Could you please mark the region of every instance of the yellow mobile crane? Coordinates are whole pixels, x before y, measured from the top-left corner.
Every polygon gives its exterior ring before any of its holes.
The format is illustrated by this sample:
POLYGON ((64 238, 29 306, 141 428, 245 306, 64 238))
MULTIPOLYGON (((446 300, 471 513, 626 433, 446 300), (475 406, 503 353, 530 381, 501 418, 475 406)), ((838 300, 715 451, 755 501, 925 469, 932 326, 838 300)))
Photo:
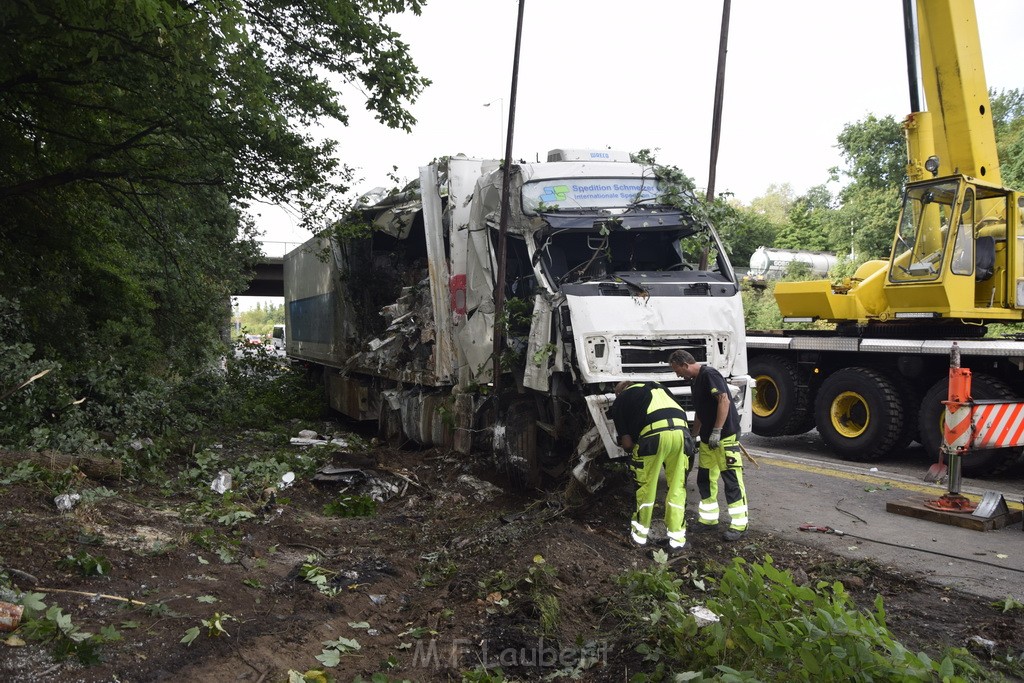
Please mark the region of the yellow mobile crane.
MULTIPOLYGON (((749 368, 755 383, 753 431, 767 436, 802 433, 815 426, 832 450, 848 460, 875 460, 918 439, 935 456, 941 441, 942 400, 946 398, 949 350, 954 340, 962 350, 964 365, 973 371, 975 399, 1006 399, 1024 395, 1024 340, 984 338, 987 322, 1020 322, 1024 317, 1024 234, 1021 230, 1022 194, 1002 187, 973 0, 916 0, 916 20, 922 84, 929 111, 922 111, 918 101, 913 13, 910 0, 904 0, 912 110, 905 120, 909 178, 889 260, 867 261, 841 286, 825 281, 779 283, 774 294, 786 322, 825 320, 837 323, 834 331, 792 331, 780 334, 747 332, 749 368)), ((963 462, 964 473, 974 476, 999 471, 1020 456, 1019 448, 976 452, 963 462)))

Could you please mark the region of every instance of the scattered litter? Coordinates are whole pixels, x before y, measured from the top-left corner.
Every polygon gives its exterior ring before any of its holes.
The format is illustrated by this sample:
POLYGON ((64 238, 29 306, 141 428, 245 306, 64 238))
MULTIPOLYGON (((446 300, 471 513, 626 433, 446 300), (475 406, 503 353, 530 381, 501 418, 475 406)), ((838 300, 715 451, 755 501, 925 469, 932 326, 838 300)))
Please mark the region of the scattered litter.
POLYGON ((20 605, 6 602, 0 602, 0 632, 7 632, 16 630, 18 628, 24 608, 20 605))
POLYGON ((479 502, 488 502, 504 492, 499 487, 468 474, 465 474, 458 477, 458 482, 467 486, 473 490, 473 498, 479 502))
POLYGON ((400 489, 398 485, 386 479, 379 473, 371 469, 363 469, 327 464, 319 468, 313 478, 313 482, 342 484, 348 487, 357 487, 355 492, 362 494, 377 502, 385 502, 398 493, 400 489))
POLYGON ((54 502, 58 510, 62 512, 70 511, 81 499, 80 494, 74 493, 72 494, 62 494, 55 497, 54 502))
POLYGON ((349 447, 348 441, 339 437, 330 438, 322 436, 311 430, 301 430, 298 437, 292 437, 289 444, 299 446, 334 445, 344 449, 349 447))
POLYGON ((387 600, 387 596, 378 594, 369 594, 369 598, 373 604, 379 606, 384 604, 387 600))
POLYGON ((380 631, 372 628, 367 630, 367 635, 372 636, 378 636, 380 635, 380 631))
POLYGON ((280 479, 277 485, 278 488, 282 490, 290 487, 293 483, 295 479, 295 473, 290 471, 284 474, 280 479))
POLYGON ((969 638, 967 642, 967 649, 977 654, 980 653, 988 656, 992 656, 996 652, 997 642, 976 635, 969 638))
POLYGON ((869 472, 877 472, 879 471, 877 467, 871 467, 869 470, 869 472))
POLYGON ((128 445, 134 450, 139 451, 146 447, 154 445, 151 438, 146 437, 141 439, 133 439, 128 445))
POLYGON ((19 637, 15 635, 11 635, 3 642, 5 646, 12 647, 20 647, 26 645, 26 641, 19 637))
POLYGON ((221 470, 211 483, 210 488, 217 493, 222 494, 231 489, 232 485, 232 478, 230 473, 225 470, 221 470))
POLYGON ((330 482, 348 485, 353 485, 364 482, 367 476, 363 470, 359 468, 339 466, 327 464, 320 467, 313 477, 313 481, 318 482, 330 482))
POLYGON ((698 627, 703 627, 720 621, 719 616, 704 606, 694 606, 690 608, 690 612, 695 618, 698 627))

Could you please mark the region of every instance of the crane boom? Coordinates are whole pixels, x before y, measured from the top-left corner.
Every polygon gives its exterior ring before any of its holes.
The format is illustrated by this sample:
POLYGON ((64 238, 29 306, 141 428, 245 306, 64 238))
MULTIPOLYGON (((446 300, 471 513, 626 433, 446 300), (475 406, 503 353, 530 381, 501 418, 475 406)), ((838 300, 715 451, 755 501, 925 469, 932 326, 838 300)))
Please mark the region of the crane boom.
POLYGON ((935 173, 942 176, 960 174, 982 179, 995 186, 1001 183, 994 131, 981 51, 981 46, 973 0, 917 0, 919 52, 927 112, 912 112, 905 121, 908 138, 909 174, 911 182, 932 176, 924 170, 924 161, 934 154, 940 161, 935 173), (922 118, 931 118, 930 124, 922 118))

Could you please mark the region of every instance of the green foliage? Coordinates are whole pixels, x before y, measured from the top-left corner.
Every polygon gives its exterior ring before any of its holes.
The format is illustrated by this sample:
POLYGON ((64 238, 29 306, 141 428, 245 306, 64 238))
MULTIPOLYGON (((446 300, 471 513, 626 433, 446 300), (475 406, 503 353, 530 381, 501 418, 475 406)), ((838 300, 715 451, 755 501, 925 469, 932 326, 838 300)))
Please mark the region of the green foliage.
POLYGON ((363 495, 354 495, 344 494, 323 506, 323 511, 325 515, 337 517, 356 517, 373 516, 376 512, 377 506, 375 501, 370 497, 363 495))
POLYGON ((774 296, 775 282, 770 280, 765 287, 755 287, 748 284, 743 284, 741 292, 746 330, 771 330, 782 329, 782 317, 774 296))
POLYGON ((110 576, 111 565, 108 559, 102 556, 94 555, 84 551, 81 551, 74 555, 67 555, 58 562, 58 567, 77 570, 83 577, 96 576, 110 576))
POLYGON ((683 592, 683 581, 670 572, 663 560, 650 569, 630 572, 619 579, 626 592, 633 637, 641 642, 636 651, 644 655, 649 671, 636 680, 662 680, 668 673, 677 673, 676 680, 877 681, 976 681, 983 672, 962 650, 948 650, 938 662, 923 653, 913 653, 893 639, 886 625, 882 597, 877 597, 873 612, 858 611, 840 582, 820 582, 814 587, 796 585, 788 572, 776 568, 769 557, 762 563, 748 564, 739 557, 723 573, 712 596, 705 604, 720 620, 699 628, 688 608, 689 599, 683 592))
POLYGON ((990 90, 991 108, 996 137, 997 151, 1000 161, 1002 184, 1007 187, 1024 192, 1024 91, 1017 89, 998 91, 990 90))
POLYGON ((809 189, 805 194, 796 198, 791 205, 788 216, 788 223, 777 233, 774 245, 779 248, 818 251, 829 251, 835 248, 828 236, 828 225, 833 211, 831 194, 825 185, 819 185, 809 189))
POLYGON ((324 648, 321 654, 316 656, 317 660, 326 667, 333 667, 338 665, 342 656, 350 655, 357 652, 361 649, 361 645, 354 639, 339 637, 338 639, 330 641, 323 641, 324 648))
POLYGON ((44 3, 11 0, 0 7, 0 132, 6 154, 0 172, 0 364, 0 375, 16 382, 32 375, 32 366, 52 367, 51 377, 28 396, 1 402, 0 436, 6 444, 69 450, 93 446, 91 430, 112 428, 118 434, 175 426, 190 431, 177 417, 176 389, 196 375, 213 369, 224 350, 229 295, 241 290, 258 254, 254 224, 245 212, 252 201, 293 202, 308 226, 321 226, 333 218, 351 172, 339 164, 335 143, 307 132, 323 119, 348 122, 341 89, 356 83, 368 107, 386 125, 408 130, 415 121, 406 108, 429 82, 418 74, 405 45, 387 23, 394 14, 421 11, 421 0, 377 0, 356 5, 345 0, 328 0, 315 4, 263 0, 196 3, 147 0, 119 4, 116 11, 101 11, 89 0, 44 3), (11 336, 3 319, 9 304, 18 307, 22 334, 11 336))
POLYGON ((264 304, 260 301, 255 308, 240 312, 238 318, 244 331, 267 336, 272 333, 275 324, 285 324, 285 313, 283 304, 264 304))
POLYGON ((82 665, 89 666, 97 664, 101 661, 101 646, 107 643, 121 640, 121 635, 116 629, 110 626, 103 627, 98 634, 84 631, 57 605, 48 606, 41 600, 46 595, 42 593, 23 593, 19 603, 25 607, 24 618, 20 630, 26 639, 51 644, 54 659, 61 662, 73 655, 82 665))
POLYGON ((833 169, 833 176, 847 176, 852 182, 840 193, 844 203, 851 193, 864 189, 880 190, 890 188, 900 188, 906 183, 906 150, 904 133, 900 122, 890 115, 880 119, 870 114, 862 120, 845 125, 837 140, 841 155, 847 165, 842 169, 833 169))

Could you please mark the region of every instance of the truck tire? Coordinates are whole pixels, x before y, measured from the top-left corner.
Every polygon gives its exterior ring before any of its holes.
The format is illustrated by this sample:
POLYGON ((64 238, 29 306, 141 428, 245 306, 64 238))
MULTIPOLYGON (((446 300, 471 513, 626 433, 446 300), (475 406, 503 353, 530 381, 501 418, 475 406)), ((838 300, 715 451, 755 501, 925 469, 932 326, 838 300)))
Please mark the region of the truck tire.
POLYGON ((750 361, 749 372, 755 382, 752 407, 752 428, 754 433, 763 436, 777 436, 807 432, 813 425, 813 412, 806 387, 801 385, 799 370, 795 363, 779 355, 757 355, 750 361))
POLYGON ((538 451, 538 412, 533 400, 521 400, 511 403, 504 412, 504 432, 503 439, 495 443, 495 456, 499 472, 507 479, 513 489, 520 490, 539 488, 541 483, 540 457, 538 451))
POLYGON ((904 379, 898 386, 901 398, 901 402, 904 407, 904 421, 900 436, 894 446, 894 452, 903 452, 912 442, 920 440, 919 407, 922 403, 922 392, 920 388, 904 379))
POLYGON ((817 395, 815 413, 818 430, 825 442, 836 455, 846 460, 865 462, 877 460, 890 453, 904 429, 904 411, 899 391, 889 377, 874 369, 859 367, 838 370, 824 381, 817 395))
MULTIPOLYGON (((925 395, 921 403, 919 414, 920 440, 930 460, 937 461, 943 437, 945 406, 941 403, 948 398, 948 376, 934 384, 925 395)), ((963 475, 973 477, 997 475, 1012 466, 1020 453, 1020 448, 1004 448, 973 451, 961 460, 961 471, 963 475)), ((1019 400, 1009 386, 997 379, 983 374, 973 374, 971 384, 971 396, 977 400, 1019 400)))

